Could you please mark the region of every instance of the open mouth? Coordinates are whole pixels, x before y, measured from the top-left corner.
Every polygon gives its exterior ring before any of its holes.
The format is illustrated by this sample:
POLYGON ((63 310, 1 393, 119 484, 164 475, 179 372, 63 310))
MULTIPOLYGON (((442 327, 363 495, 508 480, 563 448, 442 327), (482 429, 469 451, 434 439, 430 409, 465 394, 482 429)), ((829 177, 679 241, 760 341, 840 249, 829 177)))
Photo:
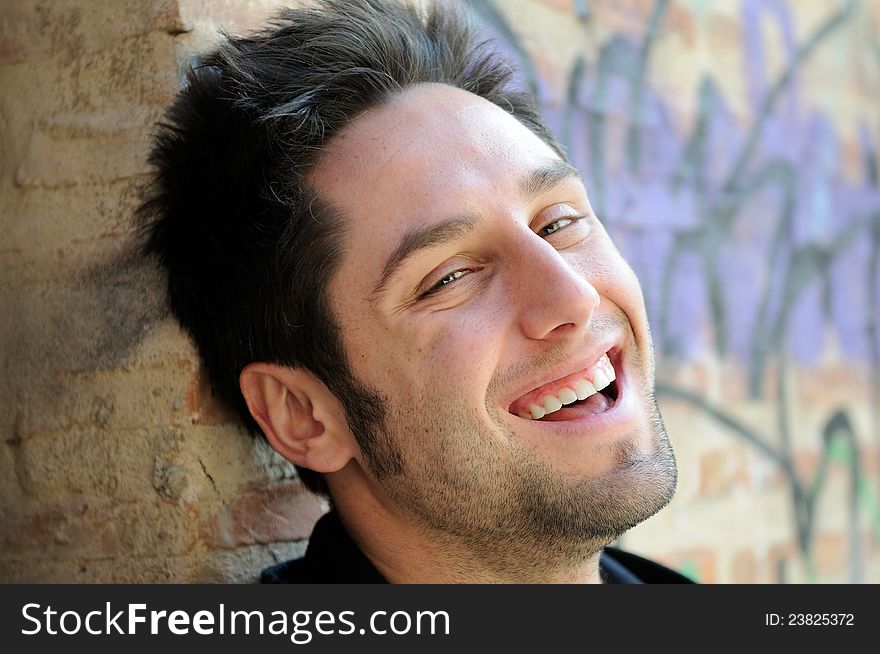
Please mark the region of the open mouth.
POLYGON ((620 393, 617 371, 616 352, 608 352, 590 367, 535 389, 515 401, 510 408, 510 412, 524 419, 543 421, 557 421, 572 420, 606 412, 616 404, 620 393))

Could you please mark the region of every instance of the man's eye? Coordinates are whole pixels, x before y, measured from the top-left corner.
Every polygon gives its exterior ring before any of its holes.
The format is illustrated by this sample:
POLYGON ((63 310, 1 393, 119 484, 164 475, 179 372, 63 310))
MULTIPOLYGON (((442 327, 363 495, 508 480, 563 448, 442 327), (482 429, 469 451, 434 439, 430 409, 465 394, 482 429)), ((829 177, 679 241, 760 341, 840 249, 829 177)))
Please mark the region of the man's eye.
POLYGON ((471 271, 467 269, 460 269, 452 272, 440 279, 428 290, 419 296, 420 299, 428 296, 440 290, 444 287, 453 283, 460 278, 468 274, 471 271))
POLYGON ((542 237, 547 236, 571 224, 575 221, 575 218, 560 218, 541 228, 537 233, 542 237))

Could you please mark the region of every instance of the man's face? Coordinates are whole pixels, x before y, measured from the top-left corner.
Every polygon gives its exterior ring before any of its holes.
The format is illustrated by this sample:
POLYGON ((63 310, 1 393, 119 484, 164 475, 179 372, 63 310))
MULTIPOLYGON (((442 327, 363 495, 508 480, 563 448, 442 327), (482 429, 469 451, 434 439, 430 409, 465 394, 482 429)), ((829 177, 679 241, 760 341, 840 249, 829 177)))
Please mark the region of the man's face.
POLYGON ((413 86, 389 102, 358 117, 332 142, 310 179, 322 197, 346 216, 343 261, 328 290, 354 376, 385 399, 387 433, 404 463, 400 474, 370 481, 373 494, 395 514, 412 519, 438 537, 485 552, 524 543, 600 547, 667 504, 675 488, 675 463, 653 397, 653 360, 643 300, 637 280, 593 214, 581 179, 552 149, 504 110, 470 93, 442 85, 413 86), (554 400, 592 392, 582 381, 602 385, 595 372, 610 361, 616 381, 602 392, 536 419, 554 400))

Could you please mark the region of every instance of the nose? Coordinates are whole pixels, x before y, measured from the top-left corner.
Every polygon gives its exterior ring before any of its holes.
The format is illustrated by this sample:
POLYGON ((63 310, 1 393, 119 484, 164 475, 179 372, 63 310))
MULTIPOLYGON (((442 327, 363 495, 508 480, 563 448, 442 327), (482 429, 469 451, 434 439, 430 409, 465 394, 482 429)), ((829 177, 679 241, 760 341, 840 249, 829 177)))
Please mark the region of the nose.
POLYGON ((550 243, 532 233, 526 236, 526 246, 521 249, 517 258, 516 295, 520 312, 520 326, 525 336, 532 339, 543 340, 578 336, 586 331, 593 313, 600 302, 599 293, 581 272, 572 267, 564 255, 555 249, 550 243))

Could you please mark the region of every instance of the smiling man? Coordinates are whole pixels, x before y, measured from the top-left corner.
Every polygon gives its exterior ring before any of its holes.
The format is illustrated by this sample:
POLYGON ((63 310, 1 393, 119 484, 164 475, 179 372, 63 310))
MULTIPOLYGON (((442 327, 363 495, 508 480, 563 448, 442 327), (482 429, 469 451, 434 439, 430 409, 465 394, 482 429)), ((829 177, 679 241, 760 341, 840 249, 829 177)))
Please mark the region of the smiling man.
POLYGON ((538 116, 531 98, 512 87, 509 68, 492 50, 478 44, 460 16, 441 4, 437 10, 413 10, 383 0, 329 1, 311 9, 286 11, 260 35, 227 40, 196 68, 160 130, 152 159, 159 173, 141 212, 148 251, 167 269, 171 307, 198 347, 216 389, 276 450, 297 466, 305 483, 330 497, 334 509, 317 524, 305 558, 264 571, 264 580, 286 582, 594 582, 685 581, 661 566, 606 546, 668 503, 676 485, 676 465, 653 395, 653 356, 639 283, 593 212, 582 179, 538 116))

